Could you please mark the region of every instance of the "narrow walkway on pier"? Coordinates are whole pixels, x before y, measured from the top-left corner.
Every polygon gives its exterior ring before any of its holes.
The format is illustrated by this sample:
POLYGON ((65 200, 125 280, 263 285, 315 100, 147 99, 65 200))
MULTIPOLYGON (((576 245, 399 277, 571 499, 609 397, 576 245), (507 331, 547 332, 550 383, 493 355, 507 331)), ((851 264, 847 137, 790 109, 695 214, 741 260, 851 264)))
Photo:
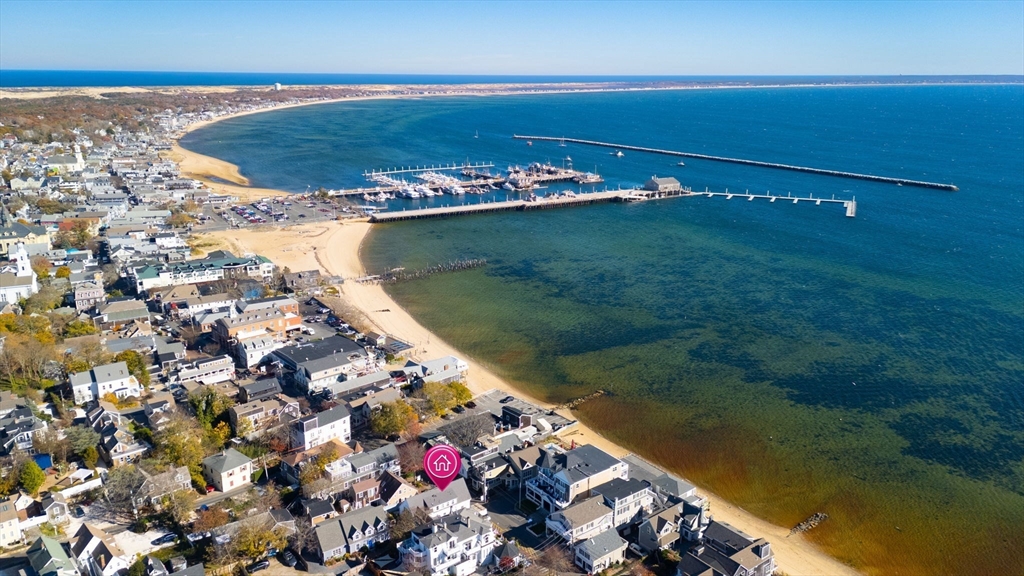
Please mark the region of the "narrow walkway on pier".
POLYGON ((952 184, 938 183, 906 179, 815 168, 734 158, 659 149, 572 138, 541 136, 531 136, 513 135, 513 139, 533 141, 548 141, 567 142, 586 145, 680 157, 692 158, 795 171, 831 176, 864 180, 951 191, 959 191, 958 187, 952 184))

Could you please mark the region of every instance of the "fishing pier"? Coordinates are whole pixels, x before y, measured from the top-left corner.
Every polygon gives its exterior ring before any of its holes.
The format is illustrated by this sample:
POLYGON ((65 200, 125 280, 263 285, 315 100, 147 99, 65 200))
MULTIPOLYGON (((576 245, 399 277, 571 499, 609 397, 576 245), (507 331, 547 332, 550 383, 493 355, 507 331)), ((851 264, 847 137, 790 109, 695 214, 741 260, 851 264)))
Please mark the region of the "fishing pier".
POLYGON ((377 213, 370 216, 370 222, 381 223, 434 218, 440 218, 501 212, 522 211, 572 207, 611 202, 633 203, 673 198, 696 197, 723 197, 729 200, 736 198, 744 198, 748 201, 759 199, 766 199, 772 203, 779 201, 788 201, 794 204, 801 203, 812 203, 818 206, 825 204, 841 204, 845 209, 845 216, 852 218, 856 216, 856 199, 845 200, 833 198, 778 196, 767 194, 759 194, 723 192, 694 192, 688 189, 667 192, 638 189, 625 189, 608 191, 576 194, 571 192, 545 197, 532 197, 525 199, 487 202, 377 213))
POLYGON ((928 182, 901 178, 889 177, 799 166, 743 159, 667 150, 573 138, 542 136, 534 136, 512 135, 513 139, 532 141, 547 141, 563 143, 567 142, 577 144, 648 153, 679 157, 691 158, 786 170, 830 176, 863 180, 893 184, 951 191, 959 191, 958 187, 952 184, 928 182))

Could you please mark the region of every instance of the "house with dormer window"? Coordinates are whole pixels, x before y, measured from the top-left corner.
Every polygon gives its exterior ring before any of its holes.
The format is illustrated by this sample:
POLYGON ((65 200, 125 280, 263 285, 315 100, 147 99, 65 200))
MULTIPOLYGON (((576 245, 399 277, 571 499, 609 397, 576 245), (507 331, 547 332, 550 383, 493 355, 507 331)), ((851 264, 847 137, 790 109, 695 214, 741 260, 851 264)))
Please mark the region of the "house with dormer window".
POLYGON ((315 536, 321 562, 359 551, 364 548, 371 548, 390 539, 390 527, 386 511, 381 507, 366 507, 348 512, 340 516, 323 521, 316 525, 315 536))
POLYGON ((495 548, 501 543, 497 531, 488 518, 479 516, 468 510, 463 510, 457 513, 433 520, 414 529, 408 538, 399 545, 398 549, 406 571, 426 573, 435 576, 466 576, 493 562, 495 548))

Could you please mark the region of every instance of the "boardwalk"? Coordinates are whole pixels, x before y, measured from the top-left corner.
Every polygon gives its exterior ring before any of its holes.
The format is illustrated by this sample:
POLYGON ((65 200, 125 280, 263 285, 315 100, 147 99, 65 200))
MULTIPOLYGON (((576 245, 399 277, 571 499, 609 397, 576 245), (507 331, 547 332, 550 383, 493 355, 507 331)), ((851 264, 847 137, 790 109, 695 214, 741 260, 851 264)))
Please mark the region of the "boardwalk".
POLYGON ((513 135, 514 139, 534 141, 550 141, 565 142, 623 150, 627 150, 680 157, 692 158, 787 170, 831 176, 881 182, 894 184, 952 191, 959 191, 958 187, 952 184, 938 183, 839 171, 750 160, 643 147, 572 138, 540 136, 529 136, 513 135))

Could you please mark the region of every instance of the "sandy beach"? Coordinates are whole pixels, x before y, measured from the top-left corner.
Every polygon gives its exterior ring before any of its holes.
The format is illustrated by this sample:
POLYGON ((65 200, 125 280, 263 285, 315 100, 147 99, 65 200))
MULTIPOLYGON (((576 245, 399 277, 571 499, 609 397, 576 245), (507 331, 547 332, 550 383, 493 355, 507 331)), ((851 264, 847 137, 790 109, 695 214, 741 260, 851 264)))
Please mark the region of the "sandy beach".
MULTIPOLYGON (((256 231, 240 229, 208 234, 229 248, 242 253, 254 252, 269 257, 279 266, 287 266, 294 271, 313 269, 348 279, 365 275, 359 256, 360 245, 372 226, 367 222, 327 222, 256 231)), ((549 405, 522 393, 471 358, 458 351, 425 328, 389 297, 381 286, 348 281, 343 284, 342 295, 349 304, 361 312, 365 318, 377 331, 403 339, 415 346, 415 358, 426 359, 452 354, 465 359, 469 365, 468 385, 476 395, 492 389, 500 389, 545 406, 549 405)), ((752 535, 766 538, 771 542, 780 570, 791 575, 827 574, 832 575, 858 574, 855 570, 830 557, 799 535, 789 536, 789 529, 769 523, 699 487, 699 492, 711 499, 711 512, 715 519, 726 522, 752 535)), ((623 456, 627 451, 584 425, 579 424, 566 433, 576 442, 593 444, 616 456, 623 456)))

